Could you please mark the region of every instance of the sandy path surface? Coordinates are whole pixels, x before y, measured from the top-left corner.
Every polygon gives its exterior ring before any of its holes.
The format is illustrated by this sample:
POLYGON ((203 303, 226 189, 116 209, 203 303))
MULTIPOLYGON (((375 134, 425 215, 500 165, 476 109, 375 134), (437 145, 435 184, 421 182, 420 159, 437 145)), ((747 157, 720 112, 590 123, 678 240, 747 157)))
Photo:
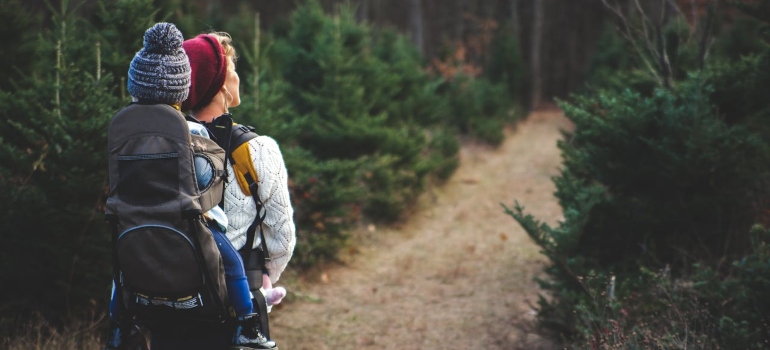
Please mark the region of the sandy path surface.
POLYGON ((557 174, 561 158, 555 142, 561 137, 559 130, 571 127, 569 121, 557 110, 535 112, 515 130, 508 130, 506 140, 498 149, 475 145, 464 145, 461 151, 461 167, 446 184, 425 194, 406 221, 393 227, 364 227, 354 234, 353 245, 340 256, 343 263, 331 265, 309 274, 280 281, 287 284, 291 296, 271 312, 271 334, 282 350, 363 349, 550 349, 554 347, 533 332, 534 306, 539 291, 532 277, 541 273, 545 259, 518 224, 504 213, 500 203, 510 206, 517 200, 539 219, 552 223, 561 218, 561 209, 553 196, 554 188, 551 177, 557 174))

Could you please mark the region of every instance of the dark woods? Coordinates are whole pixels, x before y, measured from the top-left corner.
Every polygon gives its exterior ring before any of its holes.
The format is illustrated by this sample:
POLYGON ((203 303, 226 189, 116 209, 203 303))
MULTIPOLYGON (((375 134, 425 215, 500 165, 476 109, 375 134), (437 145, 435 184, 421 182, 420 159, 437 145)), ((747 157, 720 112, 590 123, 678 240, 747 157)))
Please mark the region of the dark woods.
MULTIPOLYGON (((531 102, 534 86, 538 85, 539 100, 545 101, 552 97, 565 97, 584 83, 597 42, 611 14, 599 0, 481 0, 477 1, 459 0, 357 0, 353 1, 323 0, 319 2, 327 13, 337 13, 344 6, 353 11, 356 21, 380 28, 392 28, 406 36, 425 57, 427 64, 438 69, 449 60, 466 67, 466 71, 496 79, 504 79, 501 65, 512 64, 511 60, 520 60, 523 65, 518 68, 517 76, 504 77, 519 84, 518 94, 525 95, 523 101, 531 102), (502 57, 511 54, 518 57, 502 57), (541 82, 533 82, 537 77, 541 82)), ((253 22, 255 13, 259 13, 260 29, 279 31, 284 27, 295 8, 306 1, 276 1, 196 0, 190 1, 164 0, 151 2, 154 17, 176 21, 192 30, 217 29, 237 33, 242 45, 253 42, 254 32, 253 22)), ((46 0, 25 1, 22 11, 7 11, 28 15, 12 16, 13 21, 30 21, 29 14, 37 18, 26 26, 36 29, 53 25, 46 0)), ((98 13, 100 9, 115 12, 111 5, 94 0, 68 1, 89 20, 98 21, 103 19, 98 13)), ((50 2, 56 9, 60 8, 56 2, 50 2)), ((6 0, 10 5, 19 2, 6 0)))
POLYGON ((517 122, 527 111, 556 99, 576 127, 560 145, 564 159, 562 173, 554 179, 565 220, 554 227, 543 225, 519 207, 509 210, 551 261, 540 284, 549 295, 537 305, 540 326, 568 345, 596 348, 676 348, 676 344, 705 344, 704 348, 767 348, 769 271, 767 237, 770 151, 766 92, 770 86, 767 44, 762 40, 770 19, 768 1, 666 0, 483 0, 233 1, 191 0, 41 1, 0 0, 3 41, 0 51, 0 197, 0 339, 37 314, 56 328, 76 318, 99 325, 110 290, 110 234, 102 221, 106 184, 106 129, 112 115, 128 102, 125 79, 128 63, 142 44, 143 31, 158 21, 174 22, 187 38, 214 29, 231 33, 237 49, 243 104, 233 111, 240 121, 279 141, 290 175, 290 187, 298 230, 298 246, 289 268, 296 271, 333 259, 355 223, 401 221, 423 189, 447 180, 458 165, 460 138, 498 145, 505 125, 517 122))

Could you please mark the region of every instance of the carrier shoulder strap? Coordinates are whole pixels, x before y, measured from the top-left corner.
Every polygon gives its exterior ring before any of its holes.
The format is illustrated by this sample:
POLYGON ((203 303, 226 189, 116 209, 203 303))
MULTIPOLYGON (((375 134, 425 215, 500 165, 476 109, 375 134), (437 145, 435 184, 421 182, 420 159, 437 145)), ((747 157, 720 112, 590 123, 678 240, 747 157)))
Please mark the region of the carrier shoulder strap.
MULTIPOLYGON (((262 227, 262 223, 266 215, 262 213, 263 204, 258 194, 258 175, 253 165, 249 146, 246 144, 251 140, 259 136, 253 127, 237 124, 233 124, 231 131, 231 136, 229 142, 231 149, 228 156, 234 169, 238 169, 235 174, 242 192, 253 197, 257 210, 257 214, 254 221, 247 231, 247 241, 244 247, 248 250, 252 250, 257 228, 259 228, 263 260, 260 267, 265 271, 265 262, 270 259, 262 227)), ((244 254, 244 264, 248 264, 251 254, 244 254)))
MULTIPOLYGON (((252 249, 257 227, 260 229, 261 244, 263 260, 259 262, 261 270, 266 271, 265 261, 270 259, 261 225, 266 215, 261 213, 263 204, 258 195, 258 184, 259 178, 253 164, 248 142, 259 136, 252 127, 234 123, 230 114, 225 114, 205 124, 213 138, 226 152, 228 159, 234 170, 236 180, 242 192, 247 195, 252 196, 256 205, 257 213, 256 218, 247 231, 247 241, 245 247, 249 249, 242 249, 241 253, 244 260, 244 266, 248 265, 251 255, 247 251, 252 249)), ((224 206, 224 195, 219 206, 224 206)))
MULTIPOLYGON (((253 163, 248 142, 259 136, 253 127, 233 123, 230 136, 228 156, 234 170, 238 184, 244 194, 251 195, 256 206, 256 217, 247 230, 247 242, 240 251, 246 272, 249 277, 250 289, 260 289, 262 281, 261 273, 267 273, 266 262, 270 259, 262 226, 266 213, 262 214, 263 203, 259 197, 258 184, 259 178, 253 163), (261 240, 261 253, 253 248, 254 240, 258 228, 261 240)), ((255 306, 258 310, 262 332, 266 337, 270 338, 269 320, 267 312, 267 304, 263 294, 257 291, 254 295, 255 306)))

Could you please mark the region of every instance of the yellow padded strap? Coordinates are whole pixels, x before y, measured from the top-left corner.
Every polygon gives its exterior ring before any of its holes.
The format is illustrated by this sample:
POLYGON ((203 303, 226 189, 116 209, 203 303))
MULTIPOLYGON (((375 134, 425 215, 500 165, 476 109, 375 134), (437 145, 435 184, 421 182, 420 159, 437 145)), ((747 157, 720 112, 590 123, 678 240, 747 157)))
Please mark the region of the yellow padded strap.
POLYGON ((252 195, 249 189, 249 186, 244 174, 250 174, 252 179, 257 183, 259 179, 254 166, 250 152, 250 147, 247 142, 242 144, 234 150, 232 151, 233 167, 237 181, 243 193, 249 196, 252 195))

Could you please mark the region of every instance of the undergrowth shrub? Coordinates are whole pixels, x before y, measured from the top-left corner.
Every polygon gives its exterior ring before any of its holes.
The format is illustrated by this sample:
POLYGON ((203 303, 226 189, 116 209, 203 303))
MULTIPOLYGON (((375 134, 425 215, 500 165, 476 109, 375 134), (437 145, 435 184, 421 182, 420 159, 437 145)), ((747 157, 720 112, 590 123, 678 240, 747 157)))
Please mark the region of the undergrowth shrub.
POLYGON ((589 62, 587 84, 588 88, 619 89, 630 89, 635 91, 648 92, 654 88, 655 82, 640 66, 639 58, 627 53, 634 48, 621 34, 614 25, 606 23, 597 42, 595 51, 589 62))
POLYGON ((442 83, 440 87, 443 95, 447 96, 449 112, 444 119, 445 124, 463 134, 494 146, 499 146, 503 139, 504 126, 514 123, 520 115, 514 102, 523 79, 519 75, 521 68, 517 52, 513 48, 517 43, 512 40, 506 40, 504 35, 499 34, 494 42, 504 44, 504 49, 490 49, 492 53, 492 61, 486 74, 483 69, 469 58, 472 45, 460 42, 446 47, 442 56, 433 60, 428 68, 429 72, 441 78, 442 83), (511 52, 500 52, 505 49, 514 50, 511 52), (494 78, 488 78, 493 74, 500 74, 494 78))
MULTIPOLYGON (((95 41, 90 40, 86 25, 72 17, 69 11, 54 13, 58 22, 67 24, 67 31, 58 28, 40 33, 35 64, 39 68, 26 75, 13 91, 0 90, 0 106, 9 113, 0 121, 0 199, 0 218, 5 224, 0 234, 4 242, 0 258, 0 296, 5 302, 0 315, 28 315, 33 310, 38 311, 54 324, 79 314, 85 305, 91 305, 94 298, 106 298, 109 292, 110 258, 110 237, 103 222, 104 204, 107 187, 106 129, 111 116, 122 103, 116 96, 111 76, 99 70, 95 41)), ((15 331, 16 322, 0 325, 0 334, 15 331)))
POLYGON ((326 194, 308 198, 294 196, 298 213, 310 213, 314 218, 300 228, 304 231, 298 248, 300 257, 318 254, 315 258, 331 258, 339 241, 324 241, 329 237, 345 237, 340 231, 362 216, 372 220, 396 221, 421 192, 428 178, 446 179, 457 165, 457 136, 446 131, 445 121, 450 110, 447 98, 441 92, 442 82, 429 76, 422 68, 422 59, 406 38, 387 30, 374 33, 370 27, 356 23, 352 11, 343 7, 339 14, 332 16, 325 14, 318 3, 311 1, 297 9, 287 27, 276 33, 266 58, 271 70, 264 75, 264 81, 285 83, 285 99, 295 116, 287 115, 285 120, 300 132, 284 138, 284 144, 299 149, 287 152, 289 158, 301 154, 302 158, 287 160, 294 183, 302 197, 310 187, 326 194), (313 185, 303 179, 315 179, 313 185), (308 173, 309 169, 326 169, 308 173), (304 252, 306 248, 314 253, 308 255, 304 252), (315 245, 328 245, 328 250, 315 245), (347 215, 331 214, 337 211, 347 215))
POLYGON ((35 46, 36 40, 34 40, 36 32, 35 26, 40 20, 40 15, 33 12, 23 6, 21 0, 6 0, 0 10, 0 23, 4 23, 0 30, 0 34, 5 38, 4 43, 0 49, 0 82, 0 86, 3 90, 14 88, 14 82, 25 75, 25 72, 29 72, 34 62, 28 59, 36 50, 35 46))
POLYGON ((296 9, 289 21, 272 32, 260 65, 268 67, 261 77, 260 97, 263 101, 255 121, 265 132, 281 140, 290 174, 297 221, 300 232, 295 263, 304 266, 334 258, 336 251, 345 241, 345 229, 360 219, 388 222, 401 219, 429 181, 441 182, 449 178, 459 163, 458 132, 466 133, 493 144, 500 144, 504 125, 512 120, 510 110, 513 103, 503 84, 493 84, 483 79, 459 76, 448 78, 435 76, 424 68, 425 61, 406 37, 388 29, 375 31, 370 27, 356 22, 350 8, 342 6, 334 15, 325 14, 318 2, 310 1, 296 9), (269 111, 275 107, 282 108, 279 114, 269 111), (271 102, 270 96, 277 96, 277 103, 271 102))
POLYGON ((485 66, 484 75, 492 84, 502 84, 507 90, 507 97, 521 98, 527 78, 525 73, 524 64, 515 29, 510 24, 504 26, 499 30, 495 34, 489 48, 489 63, 485 66))
POLYGON ((450 100, 450 107, 453 112, 450 117, 451 122, 461 133, 470 135, 494 146, 500 145, 504 138, 503 131, 506 125, 512 124, 514 118, 509 94, 504 84, 493 84, 486 80, 461 75, 457 75, 447 83, 446 92, 450 100))
MULTIPOLYGON (((770 145, 766 134, 737 120, 728 121, 709 100, 715 90, 697 75, 669 89, 658 88, 648 97, 630 90, 620 91, 614 90, 582 95, 560 105, 575 124, 575 130, 567 133, 559 145, 564 159, 562 173, 553 179, 557 188, 556 195, 564 211, 564 220, 554 227, 540 222, 525 213, 521 206, 506 210, 521 224, 551 262, 539 284, 553 299, 540 298, 540 324, 569 343, 592 331, 580 319, 596 314, 596 308, 591 309, 592 298, 580 281, 589 276, 607 280, 613 275, 620 283, 614 291, 620 300, 641 290, 643 295, 655 283, 637 279, 640 269, 668 270, 672 278, 687 280, 702 270, 719 266, 720 261, 740 259, 753 249, 748 228, 762 216, 769 187, 765 176, 770 170, 770 145), (639 281, 633 288, 625 286, 626 281, 639 281)), ((660 300, 652 296, 649 301, 641 301, 639 309, 654 309, 660 300)), ((690 299, 669 302, 682 309, 690 299)), ((646 314, 641 322, 651 322, 653 314, 646 314)), ((730 346, 725 340, 717 337, 720 346, 730 346)), ((755 319, 748 324, 754 327, 760 326, 755 319)), ((746 308, 750 314, 758 311, 746 308)))
POLYGON ((542 249, 551 262, 538 282, 547 295, 539 298, 538 323, 568 347, 598 349, 770 349, 770 307, 765 297, 770 291, 770 259, 766 227, 770 221, 770 186, 767 180, 770 173, 770 104, 764 93, 770 85, 770 57, 767 44, 757 38, 770 20, 770 1, 731 1, 766 25, 721 10, 727 3, 710 3, 698 8, 716 16, 698 21, 673 20, 650 42, 658 45, 647 52, 634 52, 634 44, 608 30, 596 53, 589 89, 560 105, 576 127, 559 144, 564 160, 560 175, 554 178, 564 219, 552 228, 527 214, 519 203, 507 211, 542 249), (656 71, 654 59, 665 53, 672 73, 656 71), (715 43, 710 51, 702 44, 711 43, 715 43))
POLYGON ((770 234, 764 227, 757 225, 751 229, 752 247, 743 258, 720 267, 720 271, 698 264, 693 265, 694 273, 689 276, 676 278, 671 275, 669 269, 654 271, 643 268, 635 275, 621 281, 610 274, 590 273, 579 280, 588 298, 583 299, 575 307, 581 330, 575 342, 576 348, 607 349, 766 349, 770 344, 770 304, 765 297, 770 285, 770 234))

